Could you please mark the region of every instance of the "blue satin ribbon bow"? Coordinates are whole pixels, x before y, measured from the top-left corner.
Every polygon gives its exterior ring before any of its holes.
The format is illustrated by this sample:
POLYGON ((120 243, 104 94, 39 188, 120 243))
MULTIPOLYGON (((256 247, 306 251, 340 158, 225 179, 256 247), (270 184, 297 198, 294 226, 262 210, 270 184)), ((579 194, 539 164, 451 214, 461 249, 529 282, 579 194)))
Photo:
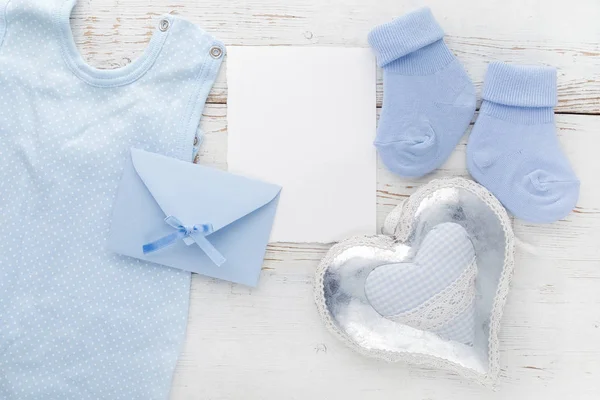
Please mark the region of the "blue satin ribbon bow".
POLYGON ((211 224, 199 224, 191 226, 184 226, 175 216, 169 216, 165 218, 165 222, 177 230, 176 231, 157 240, 143 245, 143 253, 147 254, 169 246, 181 239, 188 245, 196 243, 204 252, 217 266, 221 266, 226 260, 222 254, 211 244, 205 236, 213 232, 213 228, 211 224))

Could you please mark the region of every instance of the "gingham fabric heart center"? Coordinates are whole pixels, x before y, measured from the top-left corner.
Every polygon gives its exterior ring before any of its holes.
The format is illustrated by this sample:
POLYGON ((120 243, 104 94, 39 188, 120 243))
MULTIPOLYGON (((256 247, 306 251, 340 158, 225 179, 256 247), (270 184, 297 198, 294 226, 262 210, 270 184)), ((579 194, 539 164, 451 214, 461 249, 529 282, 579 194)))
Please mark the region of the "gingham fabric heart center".
POLYGON ((473 339, 473 326, 476 268, 474 248, 465 229, 456 223, 444 223, 434 227, 424 238, 412 262, 385 264, 374 269, 368 276, 365 283, 365 294, 370 304, 378 313, 387 318, 419 329, 432 331, 449 339, 471 344, 473 339))

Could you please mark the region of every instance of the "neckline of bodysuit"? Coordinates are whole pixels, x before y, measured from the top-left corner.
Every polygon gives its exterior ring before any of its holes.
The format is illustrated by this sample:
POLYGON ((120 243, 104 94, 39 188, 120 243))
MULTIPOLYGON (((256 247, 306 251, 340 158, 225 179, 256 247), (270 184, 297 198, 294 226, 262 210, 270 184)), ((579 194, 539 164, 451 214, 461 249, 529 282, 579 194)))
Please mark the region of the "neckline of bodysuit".
POLYGON ((80 79, 91 85, 101 87, 113 87, 126 85, 135 81, 145 74, 152 66, 160 53, 167 36, 175 21, 169 14, 163 15, 159 18, 149 43, 141 56, 125 66, 114 69, 99 69, 88 64, 82 57, 76 46, 71 29, 70 17, 77 0, 64 0, 61 6, 57 8, 55 19, 61 45, 62 56, 69 69, 80 79), (159 26, 164 27, 159 30, 159 26))

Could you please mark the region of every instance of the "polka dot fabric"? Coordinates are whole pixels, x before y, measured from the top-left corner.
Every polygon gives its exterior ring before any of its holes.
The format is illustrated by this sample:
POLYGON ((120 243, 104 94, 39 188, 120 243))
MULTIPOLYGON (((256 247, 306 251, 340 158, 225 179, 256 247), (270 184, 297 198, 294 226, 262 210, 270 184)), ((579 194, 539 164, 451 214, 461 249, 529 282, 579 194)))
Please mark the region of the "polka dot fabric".
POLYGON ((190 273, 111 254, 105 248, 112 206, 127 153, 132 146, 191 161, 197 126, 204 103, 218 71, 225 46, 193 24, 170 14, 156 19, 154 33, 144 54, 130 65, 114 70, 100 70, 89 66, 81 58, 72 39, 69 18, 75 0, 0 0, 0 400, 168 399, 172 375, 185 334, 189 297, 190 273))

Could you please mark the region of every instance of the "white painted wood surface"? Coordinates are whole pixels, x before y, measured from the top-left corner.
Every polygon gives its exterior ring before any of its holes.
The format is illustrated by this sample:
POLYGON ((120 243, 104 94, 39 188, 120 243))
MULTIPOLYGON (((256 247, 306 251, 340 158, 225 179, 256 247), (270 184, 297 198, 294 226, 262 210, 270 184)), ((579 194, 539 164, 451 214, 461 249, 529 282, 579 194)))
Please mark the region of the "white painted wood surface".
MULTIPOLYGON (((171 395, 172 400, 221 399, 486 399, 600 399, 600 176, 600 32, 600 2, 596 0, 454 0, 432 0, 427 2, 448 34, 447 41, 480 88, 487 63, 494 60, 522 63, 556 65, 559 69, 558 127, 560 139, 582 181, 581 197, 575 212, 556 224, 539 226, 515 221, 515 231, 533 250, 533 254, 520 250, 500 336, 502 373, 498 392, 492 392, 448 373, 398 364, 392 365, 366 359, 350 352, 323 328, 312 300, 312 278, 315 267, 329 246, 320 244, 278 244, 269 246, 259 288, 255 290, 194 275, 187 340, 177 368, 171 395)), ((220 1, 174 0, 150 3, 140 0, 88 0, 77 5, 73 17, 74 36, 85 59, 94 66, 109 68, 128 63, 142 52, 153 30, 152 18, 170 11, 194 21, 223 40, 228 45, 277 45, 366 46, 366 35, 373 26, 425 3, 411 0, 248 0, 220 1)), ((226 169, 226 62, 205 110, 201 124, 207 136, 201 152, 201 163, 226 169)), ((466 175, 464 139, 445 165, 433 175, 415 181, 397 178, 380 166, 378 170, 378 225, 395 205, 433 177, 466 175)), ((378 107, 382 88, 379 84, 378 107)))

